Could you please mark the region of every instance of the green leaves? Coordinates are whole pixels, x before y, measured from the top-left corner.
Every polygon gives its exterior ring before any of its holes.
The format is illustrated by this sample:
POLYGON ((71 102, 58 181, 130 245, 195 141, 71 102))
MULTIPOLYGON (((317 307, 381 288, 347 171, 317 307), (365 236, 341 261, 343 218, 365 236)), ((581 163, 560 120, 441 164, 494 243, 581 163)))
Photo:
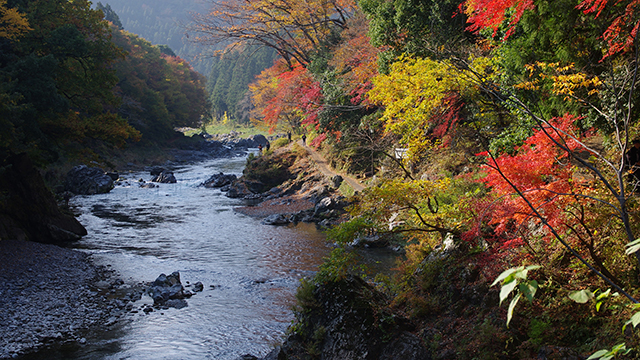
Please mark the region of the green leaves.
POLYGON ((568 295, 570 299, 578 303, 582 304, 586 303, 591 300, 593 300, 596 307, 596 311, 599 311, 602 305, 605 301, 611 297, 616 297, 620 295, 616 292, 612 294, 610 289, 603 292, 598 289, 593 292, 586 290, 581 290, 573 292, 568 295))
POLYGON ((587 290, 580 290, 569 294, 569 298, 578 303, 584 304, 594 297, 593 293, 587 290))
POLYGON ((629 255, 636 253, 639 249, 640 251, 640 238, 627 244, 626 245, 625 253, 628 255, 629 255))
POLYGON ((500 305, 516 289, 516 294, 509 304, 507 315, 507 328, 512 318, 514 309, 520 298, 524 295, 526 299, 530 302, 532 301, 538 288, 538 282, 535 280, 528 280, 527 276, 530 270, 536 270, 542 266, 537 265, 532 265, 528 266, 522 266, 515 268, 511 268, 506 270, 495 279, 491 286, 501 283, 500 300, 500 305))
POLYGON ((632 351, 632 348, 627 349, 626 344, 622 343, 615 346, 610 350, 600 350, 591 355, 587 360, 599 359, 602 360, 607 360, 615 358, 618 355, 625 355, 632 351))

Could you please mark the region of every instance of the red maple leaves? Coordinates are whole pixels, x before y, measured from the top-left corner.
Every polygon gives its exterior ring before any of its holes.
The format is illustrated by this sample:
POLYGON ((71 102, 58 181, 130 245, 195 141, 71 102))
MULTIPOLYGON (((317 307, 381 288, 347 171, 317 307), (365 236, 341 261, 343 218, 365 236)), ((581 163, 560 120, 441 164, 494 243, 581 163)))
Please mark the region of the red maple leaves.
POLYGON ((493 29, 493 37, 495 37, 500 26, 508 19, 507 30, 504 37, 505 41, 515 30, 515 26, 519 21, 526 10, 530 10, 534 8, 533 0, 466 0, 460 5, 460 9, 468 15, 468 21, 471 25, 467 26, 468 31, 477 32, 483 29, 493 29))
POLYGON ((584 0, 576 7, 582 10, 586 14, 595 13, 595 18, 599 17, 607 5, 614 7, 624 7, 624 11, 620 11, 618 15, 615 15, 611 23, 605 31, 602 37, 608 44, 609 48, 605 54, 605 58, 614 54, 629 51, 632 47, 638 32, 638 28, 640 24, 636 10, 640 5, 640 0, 618 0, 614 2, 607 0, 584 0))
POLYGON ((502 246, 516 246, 521 244, 518 233, 518 226, 536 224, 540 218, 534 213, 533 208, 553 226, 561 227, 566 221, 565 210, 568 204, 575 201, 573 195, 575 185, 571 180, 575 168, 571 163, 567 152, 562 151, 556 142, 572 150, 580 149, 580 145, 569 134, 576 132, 572 124, 578 119, 570 114, 559 118, 555 118, 550 121, 551 126, 545 126, 535 132, 517 151, 515 155, 504 154, 496 158, 487 157, 487 163, 483 167, 487 174, 481 181, 491 188, 496 200, 491 210, 487 213, 490 218, 488 223, 494 226, 494 233, 506 241, 502 246), (515 186, 521 195, 516 193, 515 186))

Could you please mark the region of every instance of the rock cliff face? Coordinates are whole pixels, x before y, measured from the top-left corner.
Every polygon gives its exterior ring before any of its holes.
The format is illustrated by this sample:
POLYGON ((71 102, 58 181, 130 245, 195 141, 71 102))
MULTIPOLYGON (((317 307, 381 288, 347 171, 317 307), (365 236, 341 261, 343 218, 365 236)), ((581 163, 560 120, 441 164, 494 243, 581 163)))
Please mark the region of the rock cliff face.
POLYGON ((40 174, 33 165, 26 154, 15 154, 7 157, 3 163, 0 172, 0 240, 10 239, 35 241, 45 243, 60 243, 75 240, 87 234, 86 229, 71 215, 61 212, 52 194, 46 186, 40 174))
POLYGON ((297 323, 292 333, 281 347, 277 348, 264 358, 264 360, 297 360, 313 358, 327 360, 383 359, 388 360, 394 359, 413 360, 431 358, 419 338, 411 333, 413 326, 405 319, 397 317, 386 310, 385 297, 360 278, 349 276, 344 279, 313 287, 312 294, 307 295, 303 301, 303 306, 297 313, 297 323))

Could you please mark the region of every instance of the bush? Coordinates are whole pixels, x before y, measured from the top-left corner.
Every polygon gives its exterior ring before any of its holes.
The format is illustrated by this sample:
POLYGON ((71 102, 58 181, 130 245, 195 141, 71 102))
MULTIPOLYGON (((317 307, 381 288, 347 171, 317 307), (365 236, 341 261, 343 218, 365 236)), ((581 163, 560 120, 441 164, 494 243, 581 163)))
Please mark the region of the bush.
POLYGON ((271 143, 271 147, 272 149, 276 149, 287 145, 290 143, 288 139, 286 138, 278 138, 271 143))

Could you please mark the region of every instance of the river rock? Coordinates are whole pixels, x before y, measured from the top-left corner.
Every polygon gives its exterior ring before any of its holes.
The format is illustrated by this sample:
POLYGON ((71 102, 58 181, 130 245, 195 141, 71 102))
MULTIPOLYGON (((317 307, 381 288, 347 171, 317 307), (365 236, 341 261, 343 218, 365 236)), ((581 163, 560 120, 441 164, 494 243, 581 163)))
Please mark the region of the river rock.
POLYGON ((233 174, 228 174, 226 175, 222 173, 212 175, 209 179, 202 183, 201 185, 207 188, 218 188, 226 186, 232 184, 236 179, 237 181, 237 176, 233 174))
POLYGON ((114 188, 113 179, 100 168, 89 167, 85 165, 78 165, 71 169, 67 174, 65 186, 65 190, 78 195, 89 195, 107 193, 114 188))
POLYGON ((359 277, 348 276, 342 279, 314 286, 311 298, 305 300, 304 308, 296 314, 296 330, 288 337, 283 345, 275 349, 262 359, 266 360, 289 359, 308 359, 312 353, 314 358, 333 360, 378 359, 428 360, 432 358, 418 337, 410 332, 415 328, 409 321, 390 313, 385 306, 387 298, 359 277))
POLYGON ((0 192, 4 195, 0 205, 0 241, 9 239, 28 240, 46 243, 59 243, 76 240, 87 234, 86 229, 71 215, 62 212, 58 206, 53 195, 46 186, 39 172, 26 154, 14 154, 6 157, 0 164, 3 170, 0 174, 0 192))
POLYGON ((316 204, 314 214, 317 215, 323 212, 330 210, 334 204, 333 198, 329 197, 324 197, 316 204))
POLYGON ((227 197, 234 198, 240 198, 251 199, 260 198, 263 196, 257 193, 260 191, 258 190, 263 188, 265 185, 258 181, 243 180, 242 178, 237 180, 230 184, 226 194, 227 197))
POLYGON ((152 178, 152 182, 163 183, 177 183, 177 181, 172 171, 164 170, 153 179, 152 178))
POLYGON ((283 214, 273 214, 262 220, 262 223, 266 225, 285 225, 290 223, 291 222, 290 217, 289 215, 283 214))
POLYGON ((340 187, 343 181, 343 180, 342 176, 338 175, 336 175, 331 178, 331 182, 334 188, 337 189, 340 187))
POLYGON ((169 275, 162 274, 151 284, 147 290, 147 292, 154 301, 154 305, 163 305, 171 307, 178 307, 176 305, 181 305, 181 302, 171 302, 168 300, 184 299, 185 297, 184 288, 180 280, 180 274, 176 271, 169 275))
POLYGON ((156 177, 166 170, 165 168, 157 166, 153 166, 155 167, 151 167, 149 170, 150 175, 156 177))

